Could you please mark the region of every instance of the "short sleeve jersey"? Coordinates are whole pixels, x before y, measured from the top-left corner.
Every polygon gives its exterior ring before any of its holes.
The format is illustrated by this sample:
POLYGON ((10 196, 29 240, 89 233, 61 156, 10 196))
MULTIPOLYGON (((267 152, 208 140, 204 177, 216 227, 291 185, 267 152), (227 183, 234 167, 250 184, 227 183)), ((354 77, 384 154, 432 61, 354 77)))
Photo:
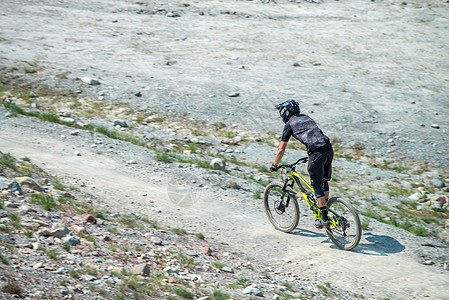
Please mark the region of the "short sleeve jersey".
POLYGON ((281 139, 281 141, 288 142, 291 136, 292 136, 305 145, 309 154, 316 149, 327 146, 331 146, 330 140, 318 127, 314 120, 308 116, 303 114, 299 114, 297 115, 293 115, 285 125, 281 139))

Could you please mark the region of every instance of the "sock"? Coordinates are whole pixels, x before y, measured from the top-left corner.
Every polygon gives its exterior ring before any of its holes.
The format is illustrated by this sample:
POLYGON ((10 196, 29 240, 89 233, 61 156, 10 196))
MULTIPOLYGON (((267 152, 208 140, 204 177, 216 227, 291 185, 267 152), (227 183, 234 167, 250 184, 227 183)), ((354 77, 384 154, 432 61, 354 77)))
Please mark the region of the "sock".
POLYGON ((328 216, 327 207, 325 206, 321 207, 320 206, 320 210, 322 215, 322 219, 323 221, 327 221, 328 220, 328 216))

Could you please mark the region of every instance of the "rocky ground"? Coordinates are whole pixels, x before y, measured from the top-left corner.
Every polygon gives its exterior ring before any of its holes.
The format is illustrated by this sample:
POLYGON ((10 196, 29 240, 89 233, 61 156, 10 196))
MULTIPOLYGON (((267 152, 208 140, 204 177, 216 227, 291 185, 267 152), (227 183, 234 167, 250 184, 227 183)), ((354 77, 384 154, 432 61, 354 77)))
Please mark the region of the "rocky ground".
MULTIPOLYGON (((337 252, 325 235, 311 226, 313 219, 301 202, 301 229, 290 235, 277 235, 265 218, 260 197, 264 182, 276 179, 276 175, 267 173, 263 166, 246 162, 243 157, 253 151, 273 151, 273 147, 262 143, 242 145, 231 139, 200 136, 187 138, 174 136, 153 150, 153 139, 144 142, 145 147, 135 145, 146 135, 132 135, 135 130, 118 126, 104 133, 120 135, 112 139, 97 131, 75 128, 87 120, 78 121, 71 126, 45 121, 35 117, 16 115, 17 109, 3 110, 1 124, 3 130, 0 145, 3 150, 20 156, 22 160, 14 161, 5 151, 1 159, 4 184, 2 234, 5 277, 3 285, 8 292, 10 284, 20 284, 23 295, 30 298, 46 295, 61 297, 128 297, 135 292, 140 297, 164 298, 185 293, 186 297, 217 297, 223 293, 238 299, 251 297, 249 293, 281 298, 367 298, 400 297, 402 287, 397 290, 390 264, 398 264, 397 271, 410 277, 413 298, 442 297, 432 285, 445 283, 449 264, 447 245, 434 238, 447 239, 448 230, 444 230, 447 211, 445 180, 432 172, 415 175, 413 169, 406 174, 353 162, 347 158, 336 158, 335 190, 351 200, 363 216, 364 236, 355 251, 359 256, 350 258, 337 252), (46 284, 62 285, 56 289, 44 290, 39 279, 31 286, 21 284, 20 275, 13 273, 27 270, 27 275, 32 268, 46 273, 46 284), (354 182, 354 171, 358 177, 377 181, 373 186, 378 192, 364 199, 347 183, 354 182), (30 194, 50 195, 58 206, 45 211, 30 194), (47 191, 31 189, 23 176, 34 177, 47 191), (334 265, 326 279, 322 280, 322 261, 334 265), (418 182, 426 184, 415 187, 415 193, 402 194, 404 188, 418 182), (22 183, 25 195, 15 195, 11 189, 19 185, 13 182, 22 183), (51 174, 58 175, 58 180, 27 161, 35 160, 51 174), (377 283, 375 279, 388 269, 392 277, 377 283), (175 266, 175 274, 161 266, 163 262, 175 266), (138 273, 144 269, 152 275, 132 274, 134 265, 138 273), (232 268, 234 273, 223 272, 224 265, 232 268), (417 276, 425 272, 431 283, 417 276), (406 210, 395 207, 406 200, 406 210), (415 234, 393 227, 387 223, 407 229, 415 234), (122 140, 134 136, 133 143, 122 140), (54 237, 62 230, 64 236, 54 237), (68 247, 69 240, 77 245, 68 247), (220 170, 224 162, 226 172, 220 170)), ((67 117, 55 117, 58 122, 67 122, 67 117)), ((159 141, 158 130, 152 130, 153 137, 159 141)))
POLYGON ((255 264, 226 251, 219 245, 209 243, 202 233, 188 233, 182 228, 160 229, 157 224, 147 218, 131 215, 111 213, 100 206, 96 198, 64 185, 25 158, 17 160, 9 154, 1 153, 2 173, 0 184, 2 191, 0 206, 1 219, 0 232, 1 250, 1 285, 0 298, 12 299, 18 296, 24 299, 99 299, 192 298, 215 299, 242 298, 251 296, 280 298, 282 297, 323 298, 327 296, 352 297, 352 295, 334 288, 327 284, 321 285, 308 279, 276 268, 255 264))
MULTIPOLYGON (((2 1, 0 18, 1 70, 0 143, 3 191, 1 236, 2 244, 2 296, 18 290, 25 297, 88 298, 173 297, 250 298, 250 292, 281 298, 422 298, 443 299, 447 296, 440 286, 448 286, 448 151, 447 60, 447 3, 443 1, 333 1, 319 2, 261 1, 191 2, 139 1, 31 1, 2 1), (336 152, 331 192, 349 199, 361 214, 364 234, 359 246, 352 252, 338 251, 322 232, 311 227, 313 219, 302 204, 299 229, 288 235, 275 232, 266 219, 260 197, 266 183, 280 177, 267 171, 275 152, 282 123, 271 106, 291 96, 300 100, 304 112, 309 113, 332 139, 336 152), (58 207, 45 210, 35 197, 53 197, 58 207), (29 187, 17 177, 32 176, 45 191, 29 187), (23 188, 23 195, 10 190, 13 179, 23 188)), ((284 160, 289 161, 306 154, 299 144, 291 143, 284 160)))

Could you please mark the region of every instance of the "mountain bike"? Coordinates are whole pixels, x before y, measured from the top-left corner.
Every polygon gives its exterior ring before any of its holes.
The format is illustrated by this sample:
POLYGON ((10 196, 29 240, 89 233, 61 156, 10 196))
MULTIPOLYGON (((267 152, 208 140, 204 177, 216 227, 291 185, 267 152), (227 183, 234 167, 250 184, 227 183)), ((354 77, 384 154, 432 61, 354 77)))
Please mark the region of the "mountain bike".
MULTIPOLYGON (((298 194, 294 190, 295 183, 298 188, 300 193, 314 216, 318 219, 322 218, 321 212, 318 205, 313 188, 305 181, 303 177, 296 172, 296 165, 299 163, 306 163, 309 157, 303 157, 294 163, 289 165, 285 164, 278 166, 279 170, 283 168, 287 169, 287 175, 283 182, 273 182, 268 184, 264 192, 264 207, 269 220, 276 229, 285 232, 290 232, 296 228, 298 224, 300 216, 300 211, 297 199, 298 194)), ((339 248, 345 250, 351 250, 357 246, 361 238, 362 233, 360 219, 354 207, 346 200, 334 196, 327 201, 328 216, 330 223, 330 227, 326 229, 326 233, 333 243, 339 248)))

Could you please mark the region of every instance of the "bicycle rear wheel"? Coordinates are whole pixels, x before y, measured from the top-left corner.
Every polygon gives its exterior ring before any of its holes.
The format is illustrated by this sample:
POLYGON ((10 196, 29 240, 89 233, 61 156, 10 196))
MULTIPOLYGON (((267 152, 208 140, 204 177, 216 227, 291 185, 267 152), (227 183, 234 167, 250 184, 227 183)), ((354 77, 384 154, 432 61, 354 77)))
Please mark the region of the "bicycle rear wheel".
POLYGON ((341 249, 346 250, 351 250, 357 246, 361 238, 362 232, 360 220, 355 208, 347 201, 339 198, 331 198, 327 203, 328 213, 331 223, 330 228, 326 230, 327 234, 334 244, 341 249))
POLYGON ((295 196, 291 195, 282 192, 283 184, 278 182, 273 182, 268 185, 265 190, 264 195, 264 203, 265 211, 269 220, 275 228, 281 231, 286 232, 290 232, 295 229, 298 224, 299 220, 299 207, 295 196))

